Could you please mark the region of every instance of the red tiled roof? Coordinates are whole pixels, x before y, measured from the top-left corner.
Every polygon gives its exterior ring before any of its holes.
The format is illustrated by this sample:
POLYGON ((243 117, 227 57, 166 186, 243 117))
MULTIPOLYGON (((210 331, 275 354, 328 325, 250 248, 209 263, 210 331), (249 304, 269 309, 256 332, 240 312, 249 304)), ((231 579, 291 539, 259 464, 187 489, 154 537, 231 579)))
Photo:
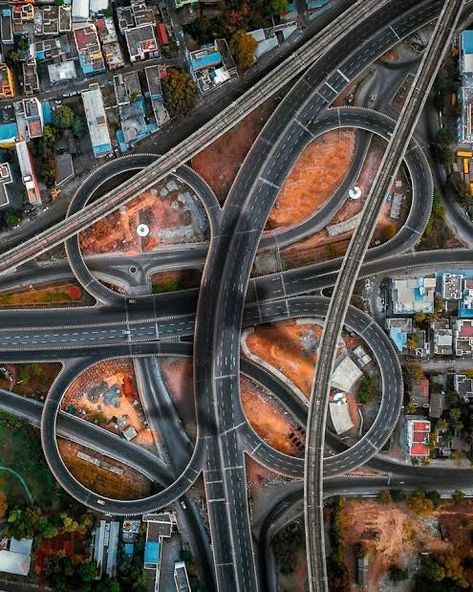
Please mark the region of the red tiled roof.
POLYGON ((473 279, 465 279, 465 289, 473 289, 473 279))
POLYGON ((462 337, 473 337, 473 326, 463 323, 458 334, 462 337))
POLYGON ((413 456, 428 456, 429 454, 429 449, 427 445, 419 443, 415 443, 411 446, 410 451, 410 455, 413 456))

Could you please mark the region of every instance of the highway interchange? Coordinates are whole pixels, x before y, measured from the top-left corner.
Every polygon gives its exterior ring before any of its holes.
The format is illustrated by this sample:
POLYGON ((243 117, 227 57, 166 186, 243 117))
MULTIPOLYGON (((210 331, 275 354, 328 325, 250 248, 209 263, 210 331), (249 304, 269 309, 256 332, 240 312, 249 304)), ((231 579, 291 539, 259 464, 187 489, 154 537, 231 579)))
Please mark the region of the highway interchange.
MULTIPOLYGON (((5 392, 0 405, 40 426, 44 453, 53 474, 66 490, 84 504, 103 513, 132 515, 167 506, 185 495, 200 474, 204 477, 216 589, 223 591, 255 591, 260 589, 247 494, 245 455, 282 474, 302 480, 305 461, 275 451, 255 433, 246 420, 240 401, 240 370, 273 393, 302 425, 307 421, 307 409, 287 386, 254 364, 240 361, 241 327, 291 318, 327 318, 329 299, 303 295, 335 284, 339 268, 346 269, 340 259, 252 279, 250 274, 258 249, 276 249, 312 234, 329 220, 358 174, 363 158, 357 157, 330 204, 296 227, 263 235, 265 223, 280 189, 296 160, 307 145, 326 131, 352 126, 384 137, 390 144, 405 141, 400 125, 378 111, 358 108, 328 108, 337 95, 381 55, 411 33, 435 19, 445 3, 439 0, 385 0, 355 2, 342 17, 310 42, 310 49, 292 57, 290 79, 310 66, 278 106, 251 149, 221 210, 209 186, 183 163, 263 101, 252 91, 226 113, 219 128, 209 125, 198 138, 157 159, 151 155, 132 156, 113 162, 90 176, 72 202, 66 222, 0 256, 1 287, 69 275, 63 264, 37 267, 33 262, 13 274, 7 272, 67 238, 66 249, 72 272, 100 304, 91 308, 60 310, 34 310, 0 311, 0 362, 60 360, 64 365, 42 407, 5 392), (154 254, 132 261, 144 286, 155 269, 203 266, 201 289, 170 294, 121 296, 96 279, 103 276, 129 287, 131 260, 117 255, 83 260, 75 234, 172 171, 195 190, 207 213, 210 230, 209 244, 154 254), (159 458, 136 447, 59 411, 61 400, 70 383, 90 365, 114 357, 132 357, 152 429, 164 436, 159 458), (61 459, 54 434, 58 433, 122 461, 154 479, 158 491, 147 499, 126 501, 101 498, 74 479, 61 459), (158 363, 148 356, 193 356, 197 433, 194 448, 178 427, 178 418, 159 378, 158 363), (104 181, 118 173, 141 171, 127 182, 90 203, 104 181), (176 456, 168 453, 177 446, 176 456)), ((333 452, 323 463, 320 454, 309 474, 316 477, 323 467, 325 489, 359 487, 355 480, 343 475, 365 463, 382 474, 375 483, 377 488, 398 482, 435 482, 448 489, 469 479, 465 471, 442 471, 404 466, 378 454, 395 427, 402 404, 402 377, 398 357, 382 329, 368 316, 353 307, 340 306, 337 339, 347 309, 345 324, 367 341, 381 371, 382 395, 380 413, 369 431, 349 450, 330 433, 326 442, 333 452)), ((361 264, 372 235, 358 243, 364 248, 346 281, 406 268, 472 266, 469 250, 402 254, 412 249, 426 227, 432 203, 433 182, 428 161, 415 138, 404 156, 412 187, 412 205, 406 223, 394 240, 368 250, 365 264, 361 264)), ((310 556, 319 563, 311 572, 311 590, 326 589, 323 554, 318 545, 310 556)), ((281 76, 275 73, 255 90, 267 96, 281 87, 281 76)), ((397 168, 405 152, 398 149, 394 159, 397 168)), ((366 154, 361 134, 357 154, 366 154)), ((447 2, 452 14, 461 3, 447 2)), ((325 433, 324 422, 316 428, 318 436, 325 433)), ((381 202, 387 190, 374 192, 381 202)), ((411 131, 415 124, 406 117, 406 127, 411 131)), ((332 365, 329 360, 326 375, 330 378, 332 365)), ((323 482, 316 480, 321 495, 323 482)))

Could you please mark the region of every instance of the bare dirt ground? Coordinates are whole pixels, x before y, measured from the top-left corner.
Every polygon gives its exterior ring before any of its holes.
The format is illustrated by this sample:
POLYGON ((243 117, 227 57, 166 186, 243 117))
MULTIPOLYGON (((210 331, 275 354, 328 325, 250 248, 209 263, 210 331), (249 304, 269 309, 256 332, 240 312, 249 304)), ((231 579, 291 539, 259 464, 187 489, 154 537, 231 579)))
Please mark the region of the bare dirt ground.
MULTIPOLYGON (((343 256, 353 233, 353 229, 330 237, 328 230, 324 229, 307 238, 281 249, 281 257, 284 268, 288 269, 317 262, 324 261, 343 256)), ((340 209, 329 222, 328 227, 345 222, 361 212, 382 158, 384 147, 382 141, 374 140, 371 145, 356 184, 361 189, 362 195, 358 200, 347 199, 340 209)), ((379 240, 383 242, 393 237, 405 221, 410 205, 410 193, 407 178, 401 169, 396 180, 402 181, 402 187, 394 190, 398 192, 406 192, 407 197, 402 205, 400 218, 396 220, 390 217, 391 203, 385 201, 379 218, 373 241, 379 240)))
POLYGON ((245 414, 254 430, 269 444, 274 448, 284 453, 293 455, 300 456, 301 452, 294 443, 289 440, 289 436, 296 432, 301 443, 304 443, 305 437, 298 433, 296 424, 292 421, 291 416, 287 415, 282 407, 261 387, 246 377, 242 375, 240 380, 242 404, 245 414))
POLYGON ((294 573, 287 576, 279 573, 278 578, 278 582, 281 587, 281 592, 307 592, 308 578, 307 559, 305 550, 300 550, 297 552, 294 573))
POLYGON ((408 509, 405 504, 394 504, 383 505, 376 502, 350 499, 345 501, 342 513, 342 521, 345 540, 345 561, 350 572, 352 581, 356 581, 355 564, 353 545, 362 541, 367 546, 370 565, 369 572, 370 576, 368 592, 380 592, 381 580, 391 565, 411 566, 413 557, 420 553, 448 553, 453 551, 461 557, 471 556, 471 533, 473 525, 473 503, 469 501, 454 505, 446 503, 429 517, 420 517, 408 509), (440 534, 440 524, 448 534, 443 540, 440 534))
POLYGON ((305 220, 327 202, 333 192, 343 179, 349 167, 354 154, 356 142, 356 133, 352 130, 335 130, 325 134, 320 138, 310 144, 301 154, 282 188, 274 207, 269 216, 267 227, 269 229, 290 226, 305 220))
POLYGON ((39 399, 43 398, 48 392, 54 380, 61 370, 62 365, 58 363, 29 363, 27 364, 8 364, 1 366, 6 370, 0 373, 0 387, 6 390, 10 390, 18 394, 28 397, 39 399))
POLYGON ((85 255, 115 252, 131 255, 154 251, 158 246, 201 241, 206 238, 208 225, 204 209, 189 186, 174 177, 168 177, 160 183, 142 194, 84 231, 80 233, 80 248, 85 255), (149 228, 149 234, 145 237, 140 237, 137 233, 138 224, 146 224, 149 228))
POLYGON ((61 403, 61 408, 92 422, 97 423, 109 431, 120 434, 129 426, 133 427, 138 434, 132 441, 137 444, 153 450, 154 446, 153 437, 150 430, 147 426, 135 381, 133 365, 129 360, 110 360, 98 363, 85 371, 74 381, 66 392, 61 403))
POLYGON ((59 451, 65 463, 75 478, 98 494, 118 499, 136 499, 151 494, 151 484, 148 479, 136 471, 116 461, 73 443, 63 439, 58 439, 59 451), (78 453, 86 454, 85 458, 78 457, 78 453), (93 459, 95 459, 99 464, 94 464, 93 459))
POLYGON ((196 427, 193 379, 193 371, 192 360, 183 358, 161 358, 160 363, 163 379, 168 390, 175 403, 177 411, 183 423, 188 434, 195 439, 196 435, 196 427))
POLYGON ((228 132, 222 136, 218 140, 198 154, 192 160, 192 168, 204 178, 215 193, 219 201, 223 203, 245 157, 268 118, 274 109, 275 105, 274 101, 269 101, 254 111, 228 132))
POLYGON ((250 457, 246 455, 246 471, 249 493, 252 498, 256 498, 261 493, 265 486, 276 483, 287 482, 287 478, 280 475, 261 465, 250 457))
MULTIPOLYGON (((242 375, 240 383, 243 409, 254 430, 273 447, 289 454, 300 454, 296 445, 289 441, 288 437, 297 427, 279 404, 263 389, 242 375)), ((165 383, 176 405, 177 411, 183 422, 187 432, 195 438, 196 433, 193 388, 193 374, 192 361, 188 359, 172 358, 166 358, 161 361, 161 368, 165 383)))
POLYGON ((304 325, 291 321, 278 323, 265 327, 259 327, 247 337, 247 345, 251 353, 279 370, 308 397, 310 393, 316 359, 316 348, 321 338, 322 328, 319 324, 304 325))

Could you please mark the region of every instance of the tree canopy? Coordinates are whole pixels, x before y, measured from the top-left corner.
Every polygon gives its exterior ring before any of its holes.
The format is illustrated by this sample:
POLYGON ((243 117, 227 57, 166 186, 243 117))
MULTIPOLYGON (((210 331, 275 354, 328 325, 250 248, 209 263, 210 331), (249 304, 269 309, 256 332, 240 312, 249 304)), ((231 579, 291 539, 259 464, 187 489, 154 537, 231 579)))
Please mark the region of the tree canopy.
POLYGON ((249 68, 253 64, 257 47, 257 41, 250 35, 242 30, 238 30, 233 35, 230 42, 230 48, 239 69, 243 71, 249 68))
POLYGON ((194 105, 196 93, 196 86, 188 73, 172 68, 168 70, 168 75, 163 80, 163 91, 166 104, 172 115, 183 114, 188 114, 192 109, 194 105))

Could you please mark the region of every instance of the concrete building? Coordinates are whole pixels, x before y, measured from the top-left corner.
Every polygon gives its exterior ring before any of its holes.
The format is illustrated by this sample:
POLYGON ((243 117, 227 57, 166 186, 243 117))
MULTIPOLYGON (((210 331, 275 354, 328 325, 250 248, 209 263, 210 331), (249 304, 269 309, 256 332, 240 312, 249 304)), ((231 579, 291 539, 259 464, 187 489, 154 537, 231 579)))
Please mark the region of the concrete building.
POLYGON ((12 12, 11 7, 4 5, 0 7, 0 39, 3 46, 13 44, 14 39, 13 36, 13 31, 12 12))
POLYGON ((407 344, 409 335, 412 331, 413 324, 411 318, 386 318, 386 327, 390 337, 399 353, 405 352, 407 348, 407 344))
POLYGON ((14 103, 15 115, 18 128, 18 135, 20 140, 30 141, 32 139, 42 137, 44 124, 42 107, 40 101, 35 97, 30 97, 14 103))
POLYGON ((460 307, 461 312, 462 316, 469 316, 473 315, 473 279, 464 279, 464 287, 462 299, 460 307))
POLYGON ((102 95, 98 84, 91 84, 88 89, 81 93, 90 136, 95 157, 100 158, 112 153, 112 147, 102 95))
POLYGON ((93 557, 102 575, 113 577, 116 573, 118 553, 118 548, 120 528, 120 522, 116 521, 112 521, 100 520, 100 521, 94 532, 93 539, 93 557))
POLYGON ((205 93, 219 87, 233 77, 237 75, 237 69, 234 61, 230 54, 226 40, 222 39, 218 39, 213 43, 203 46, 197 50, 189 52, 191 74, 200 92, 205 93))
POLYGON ((449 356, 453 354, 453 333, 452 329, 441 328, 433 332, 434 355, 438 355, 449 356))
POLYGON ((94 25, 88 25, 74 30, 74 38, 79 58, 79 62, 84 75, 93 75, 105 71, 105 64, 100 46, 96 28, 94 25))
POLYGON ((7 206, 10 200, 7 189, 7 185, 11 183, 13 179, 12 178, 10 167, 8 163, 1 163, 0 166, 0 209, 7 206))
POLYGON ((437 419, 441 417, 445 409, 445 392, 432 392, 429 405, 429 416, 434 419, 437 419))
POLYGON ((458 95, 458 99, 461 109, 460 115, 458 121, 458 142, 466 144, 473 144, 472 103, 473 105, 473 31, 469 30, 464 30, 460 36, 460 51, 459 64, 461 80, 461 86, 458 95))
POLYGON ((174 569, 174 578, 177 592, 191 592, 191 588, 185 563, 184 561, 175 562, 174 569))
POLYGON ((431 426, 430 421, 424 419, 420 417, 410 416, 406 416, 406 434, 407 454, 411 457, 421 457, 426 458, 430 456, 430 451, 429 446, 431 426))
POLYGON ((28 576, 30 570, 33 539, 23 539, 19 540, 14 538, 0 540, 0 572, 23 576, 28 576))
POLYGON ((160 65, 155 65, 153 66, 149 66, 145 68, 145 75, 147 83, 153 111, 158 128, 171 119, 165 106, 162 88, 161 79, 167 72, 165 67, 160 65))
POLYGON ((23 85, 24 94, 27 96, 31 96, 39 93, 40 88, 36 62, 35 58, 31 58, 22 63, 23 85))
POLYGON ((393 314, 397 315, 402 314, 406 315, 419 313, 420 312, 428 314, 434 312, 434 304, 436 284, 436 275, 430 276, 413 278, 391 279, 391 299, 393 314))
POLYGON ((104 17, 96 19, 95 23, 100 41, 102 45, 102 49, 105 60, 109 69, 112 70, 122 67, 125 63, 112 17, 104 17))
POLYGON ((454 390, 467 404, 473 400, 473 379, 461 374, 454 374, 454 390))
POLYGON ((455 352, 456 356, 473 356, 473 320, 461 319, 456 319, 454 323, 454 338, 455 352))
POLYGON ((156 58, 160 56, 158 45, 156 38, 154 26, 149 24, 145 24, 137 27, 126 29, 124 33, 131 62, 141 61, 151 58, 156 58))
POLYGON ((10 69, 4 63, 0 63, 0 98, 12 98, 14 95, 14 82, 12 73, 10 69))
POLYGON ((442 276, 442 298, 446 300, 461 300, 462 296, 463 275, 459 274, 444 273, 442 276))
POLYGON ((429 408, 429 380, 426 376, 418 380, 413 380, 411 386, 410 400, 416 407, 429 408))
POLYGON ((89 4, 89 0, 72 0, 72 21, 75 23, 87 22, 89 18, 90 11, 89 4))
POLYGON ((48 64, 48 74, 51 84, 60 83, 77 79, 77 73, 75 64, 75 60, 68 60, 58 63, 48 64))
POLYGON ((20 141, 15 144, 15 146, 21 172, 22 180, 26 188, 27 195, 29 202, 36 206, 42 204, 40 191, 34 168, 29 150, 26 141, 20 141))

